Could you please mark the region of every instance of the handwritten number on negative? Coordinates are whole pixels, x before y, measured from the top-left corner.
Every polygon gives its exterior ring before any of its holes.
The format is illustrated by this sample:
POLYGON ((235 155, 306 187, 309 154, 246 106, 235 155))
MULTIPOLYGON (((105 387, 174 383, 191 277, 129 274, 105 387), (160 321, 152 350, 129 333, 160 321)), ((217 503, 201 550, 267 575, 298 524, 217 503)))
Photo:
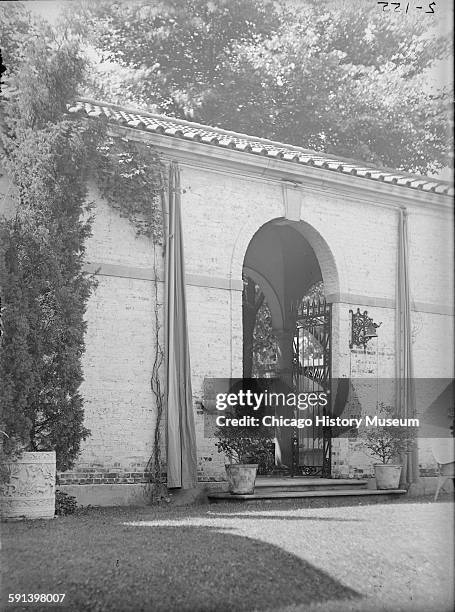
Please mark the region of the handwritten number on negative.
MULTIPOLYGON (((378 1, 377 4, 382 6, 382 12, 387 12, 391 9, 387 8, 390 3, 394 8, 394 12, 401 12, 401 2, 392 2, 378 1)), ((428 10, 424 13, 430 14, 434 14, 434 7, 436 6, 436 2, 435 1, 428 3, 428 10)), ((423 6, 416 6, 413 8, 420 10, 424 8, 423 6)), ((406 13, 408 13, 409 7, 409 1, 406 5, 406 13)))

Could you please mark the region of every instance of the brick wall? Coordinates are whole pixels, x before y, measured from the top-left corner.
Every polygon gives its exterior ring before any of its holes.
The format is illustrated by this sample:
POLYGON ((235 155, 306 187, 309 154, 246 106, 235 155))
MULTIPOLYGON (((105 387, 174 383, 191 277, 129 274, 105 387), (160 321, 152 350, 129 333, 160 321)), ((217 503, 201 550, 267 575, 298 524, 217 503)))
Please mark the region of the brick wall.
MULTIPOLYGON (((109 207, 93 189, 91 196, 96 202, 94 233, 88 244, 88 269, 98 270, 99 285, 87 308, 88 325, 84 363, 85 379, 82 390, 85 400, 86 422, 92 434, 83 445, 79 461, 74 471, 60 475, 61 483, 141 482, 146 479, 145 468, 153 450, 152 441, 156 411, 150 388, 150 376, 154 352, 154 304, 153 261, 158 261, 159 301, 162 305, 163 274, 161 254, 145 237, 138 238, 132 225, 109 207)), ((189 152, 181 158, 182 180, 182 215, 185 248, 189 333, 198 451, 198 467, 200 480, 218 480, 224 477, 224 458, 216 452, 213 438, 204 437, 203 416, 196 408, 202 397, 202 383, 205 376, 231 377, 242 375, 241 275, 244 256, 251 238, 263 224, 285 215, 282 179, 268 179, 265 170, 249 171, 228 164, 215 168, 210 159, 196 161, 189 152)), ((333 174, 322 171, 319 183, 306 178, 306 168, 300 169, 301 230, 316 252, 333 309, 333 376, 385 378, 395 376, 395 294, 398 210, 382 204, 398 204, 396 195, 405 191, 378 183, 374 191, 364 189, 362 179, 352 177, 351 187, 337 188, 333 174), (376 322, 382 321, 377 340, 372 341, 367 352, 349 350, 350 309, 366 309, 376 322)), ((410 273, 412 292, 415 375, 422 377, 453 376, 453 322, 450 313, 452 295, 452 214, 430 194, 427 207, 418 192, 414 203, 406 193, 406 204, 409 213, 410 273)), ((334 442, 335 473, 340 474, 346 465, 367 474, 371 462, 355 448, 355 441, 334 442)))

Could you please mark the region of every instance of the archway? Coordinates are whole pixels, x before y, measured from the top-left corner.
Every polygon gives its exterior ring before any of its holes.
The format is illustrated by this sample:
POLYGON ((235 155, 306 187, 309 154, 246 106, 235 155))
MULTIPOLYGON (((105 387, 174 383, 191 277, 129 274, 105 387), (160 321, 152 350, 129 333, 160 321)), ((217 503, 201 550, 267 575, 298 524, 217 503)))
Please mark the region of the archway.
MULTIPOLYGON (((252 237, 245 254, 243 266, 244 291, 242 304, 243 318, 243 347, 244 365, 243 374, 245 378, 268 376, 274 376, 297 392, 308 388, 308 382, 314 390, 319 383, 309 380, 310 375, 316 378, 317 367, 329 377, 330 371, 330 352, 325 350, 329 342, 327 335, 330 328, 330 307, 324 304, 325 282, 326 277, 332 291, 338 278, 331 253, 318 233, 304 222, 295 222, 284 219, 275 219, 262 226, 252 237), (298 306, 310 299, 318 308, 312 310, 318 317, 316 327, 311 314, 312 327, 305 328, 305 316, 298 306), (309 366, 308 349, 309 345, 313 353, 312 370, 309 366), (298 377, 305 369, 305 374, 298 377)), ((312 461, 322 465, 324 458, 324 441, 318 441, 312 449, 310 441, 288 427, 276 429, 275 452, 275 466, 284 470, 300 468, 300 463, 312 461), (300 457, 295 457, 295 446, 303 446, 298 452, 300 457)))

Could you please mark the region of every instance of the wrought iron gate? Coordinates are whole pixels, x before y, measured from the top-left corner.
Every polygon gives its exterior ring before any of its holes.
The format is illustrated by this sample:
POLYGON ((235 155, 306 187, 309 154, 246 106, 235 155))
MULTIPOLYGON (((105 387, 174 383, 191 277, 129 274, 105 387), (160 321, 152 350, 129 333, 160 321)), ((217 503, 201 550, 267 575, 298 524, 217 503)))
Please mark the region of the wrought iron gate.
POLYGON ((331 471, 331 443, 330 428, 316 424, 316 417, 329 416, 331 401, 330 395, 331 381, 331 305, 323 299, 315 299, 301 302, 295 310, 296 322, 293 344, 293 385, 295 393, 327 393, 328 401, 326 406, 323 401, 303 411, 299 411, 298 418, 311 418, 312 426, 299 429, 294 428, 292 439, 292 474, 313 476, 330 477, 331 471))

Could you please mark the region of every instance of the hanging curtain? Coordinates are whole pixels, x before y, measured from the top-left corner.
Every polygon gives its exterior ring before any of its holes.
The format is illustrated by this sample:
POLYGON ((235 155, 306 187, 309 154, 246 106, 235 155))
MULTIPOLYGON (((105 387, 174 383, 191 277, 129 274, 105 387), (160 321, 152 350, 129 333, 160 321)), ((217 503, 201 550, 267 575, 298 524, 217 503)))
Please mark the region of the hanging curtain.
POLYGON ((184 257, 181 218, 180 172, 177 163, 172 162, 170 166, 169 179, 168 210, 166 261, 166 372, 167 439, 167 488, 191 488, 197 485, 197 462, 195 428, 194 422, 186 307, 185 290, 184 257))
MULTIPOLYGON (((397 407, 402 417, 412 419, 415 415, 415 392, 413 375, 412 356, 411 315, 408 252, 407 217, 406 209, 399 209, 399 221, 397 267, 396 307, 396 389, 397 407)), ((418 478, 418 461, 416 443, 402 456, 403 467, 400 484, 407 487, 418 478)))

